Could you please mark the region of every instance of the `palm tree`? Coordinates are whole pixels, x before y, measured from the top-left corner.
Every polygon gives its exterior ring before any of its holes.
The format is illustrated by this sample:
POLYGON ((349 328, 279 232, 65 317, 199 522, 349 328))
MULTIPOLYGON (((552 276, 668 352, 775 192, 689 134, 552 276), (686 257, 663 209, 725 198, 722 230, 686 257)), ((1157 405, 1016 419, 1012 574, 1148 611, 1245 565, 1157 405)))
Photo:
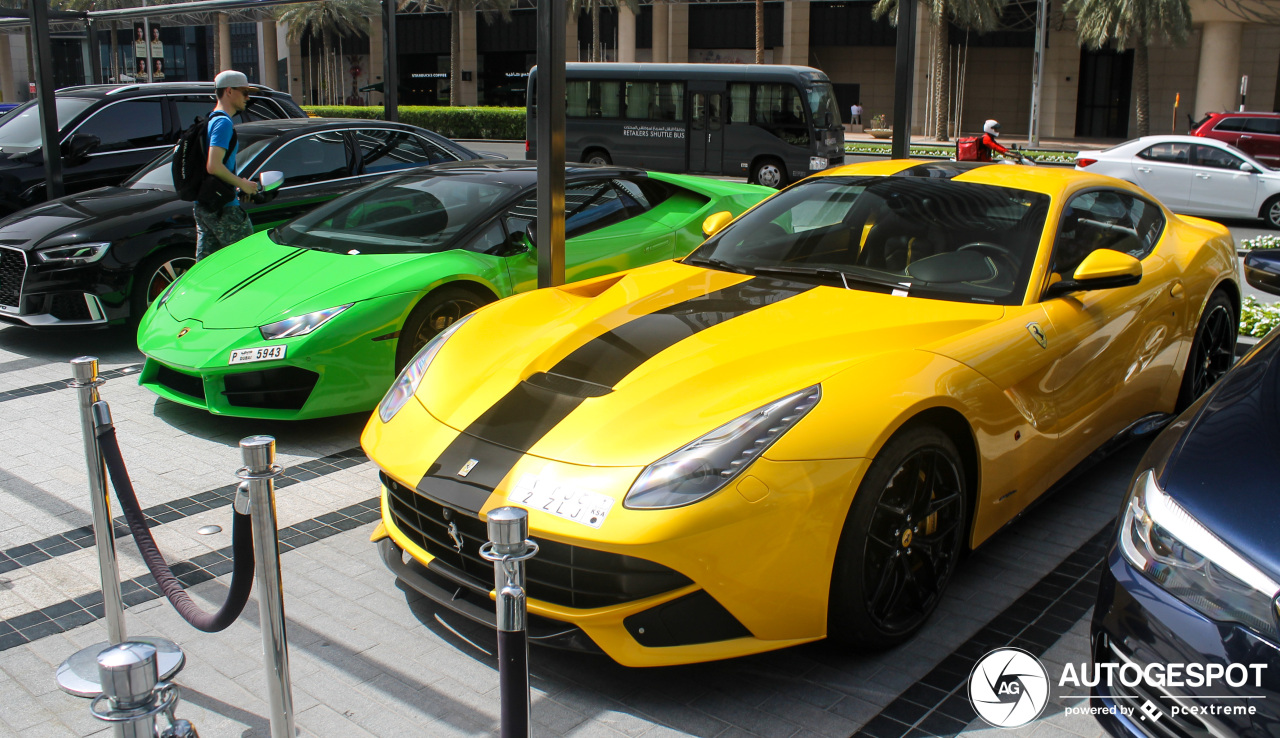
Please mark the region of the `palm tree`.
POLYGON ((764 0, 755 0, 755 54, 754 63, 759 64, 764 64, 764 0))
POLYGON ((617 7, 621 4, 626 5, 634 14, 639 15, 639 0, 569 0, 569 6, 568 11, 571 17, 575 17, 584 10, 590 11, 592 25, 592 40, 589 61, 597 62, 604 61, 601 44, 599 16, 601 7, 617 7))
MULTIPOLYGON (((931 70, 934 119, 932 123, 932 134, 935 139, 941 141, 948 139, 948 75, 946 69, 949 52, 949 28, 952 23, 960 28, 981 33, 994 30, 999 27, 1002 13, 1008 0, 925 0, 933 30, 934 47, 930 66, 931 70)), ((891 22, 896 26, 898 0, 878 0, 873 10, 873 17, 877 19, 889 14, 891 22)))
POLYGON ((1150 109, 1148 74, 1149 70, 1149 45, 1160 40, 1167 40, 1180 44, 1185 42, 1191 30, 1192 19, 1188 0, 1066 0, 1063 10, 1076 16, 1078 42, 1084 47, 1097 50, 1113 42, 1120 51, 1132 40, 1135 47, 1133 77, 1136 102, 1136 129, 1139 136, 1149 135, 1150 109))
POLYGON ((442 9, 450 14, 450 106, 461 106, 461 42, 463 13, 480 10, 488 22, 492 22, 495 15, 505 20, 510 20, 510 12, 517 0, 397 0, 397 10, 404 10, 416 6, 421 13, 429 10, 442 9))
MULTIPOLYGON (((354 34, 367 34, 369 30, 368 16, 378 14, 378 0, 312 0, 308 2, 283 6, 276 11, 276 21, 288 23, 287 39, 291 43, 299 41, 306 35, 321 41, 320 74, 322 84, 318 85, 323 92, 326 104, 340 104, 342 91, 345 85, 340 64, 342 58, 340 53, 330 53, 336 35, 340 46, 342 37, 354 34)), ((313 83, 317 75, 312 75, 313 83)))

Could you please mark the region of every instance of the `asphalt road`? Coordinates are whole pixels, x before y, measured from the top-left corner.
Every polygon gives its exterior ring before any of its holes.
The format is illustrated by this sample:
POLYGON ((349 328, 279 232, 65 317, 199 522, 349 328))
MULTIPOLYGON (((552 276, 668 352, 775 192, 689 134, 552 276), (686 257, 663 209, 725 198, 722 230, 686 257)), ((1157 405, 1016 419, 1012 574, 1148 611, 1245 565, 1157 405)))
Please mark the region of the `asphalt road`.
MULTIPOLYGON (((1274 234, 1280 235, 1280 231, 1276 231, 1265 227, 1261 220, 1222 219, 1222 223, 1228 226, 1236 242, 1263 235, 1274 234)), ((523 160, 525 155, 524 142, 492 141, 463 141, 462 143, 476 150, 498 153, 515 160, 523 160)), ((1271 303, 1280 302, 1280 297, 1261 292, 1245 284, 1245 295, 1251 295, 1263 303, 1271 303)), ((848 163, 879 160, 884 157, 868 156, 849 156, 845 158, 848 163)), ((723 179, 738 179, 729 177, 719 177, 723 179)))

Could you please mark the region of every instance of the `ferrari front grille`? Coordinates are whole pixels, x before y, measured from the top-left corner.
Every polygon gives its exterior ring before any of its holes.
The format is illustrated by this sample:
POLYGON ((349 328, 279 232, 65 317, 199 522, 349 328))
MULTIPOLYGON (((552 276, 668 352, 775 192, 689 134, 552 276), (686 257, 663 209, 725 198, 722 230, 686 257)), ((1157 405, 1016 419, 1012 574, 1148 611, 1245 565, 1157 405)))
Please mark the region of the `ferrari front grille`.
MULTIPOLYGON (((687 577, 660 564, 634 557, 536 538, 540 552, 526 564, 529 597, 553 604, 583 609, 607 606, 636 600, 677 589, 692 583, 687 577)), ((488 540, 486 523, 475 517, 443 505, 381 473, 381 480, 388 493, 388 505, 396 528, 415 544, 466 577, 470 586, 482 592, 491 591, 494 580, 494 565, 479 556, 480 545, 488 540)))

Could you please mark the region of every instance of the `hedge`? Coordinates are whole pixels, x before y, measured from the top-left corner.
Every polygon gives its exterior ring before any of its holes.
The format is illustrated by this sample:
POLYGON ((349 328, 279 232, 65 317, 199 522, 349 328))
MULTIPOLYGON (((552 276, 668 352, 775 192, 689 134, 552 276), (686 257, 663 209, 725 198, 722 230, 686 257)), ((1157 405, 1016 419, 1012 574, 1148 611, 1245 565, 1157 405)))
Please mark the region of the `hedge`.
MULTIPOLYGON (((525 109, 513 107, 457 107, 399 106, 400 122, 428 129, 450 138, 520 140, 525 140, 525 109)), ((338 118, 383 119, 383 106, 302 106, 305 111, 317 117, 338 118)))

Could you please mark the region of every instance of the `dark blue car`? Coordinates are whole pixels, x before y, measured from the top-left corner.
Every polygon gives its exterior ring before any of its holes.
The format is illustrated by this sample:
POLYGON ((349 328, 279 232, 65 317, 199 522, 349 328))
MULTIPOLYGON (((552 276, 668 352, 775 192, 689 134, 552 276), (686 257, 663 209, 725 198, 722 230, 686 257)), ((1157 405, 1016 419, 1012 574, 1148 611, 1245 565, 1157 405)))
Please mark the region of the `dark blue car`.
MULTIPOLYGON (((1280 736, 1280 503, 1275 473, 1280 456, 1280 331, 1276 329, 1158 437, 1143 458, 1120 514, 1116 534, 1101 581, 1092 627, 1093 661, 1102 677, 1093 689, 1093 707, 1112 710, 1097 716, 1109 733, 1119 737, 1195 738, 1201 736, 1280 736)), ((1246 261, 1246 279, 1257 288, 1280 295, 1280 251, 1252 253, 1246 261)))

